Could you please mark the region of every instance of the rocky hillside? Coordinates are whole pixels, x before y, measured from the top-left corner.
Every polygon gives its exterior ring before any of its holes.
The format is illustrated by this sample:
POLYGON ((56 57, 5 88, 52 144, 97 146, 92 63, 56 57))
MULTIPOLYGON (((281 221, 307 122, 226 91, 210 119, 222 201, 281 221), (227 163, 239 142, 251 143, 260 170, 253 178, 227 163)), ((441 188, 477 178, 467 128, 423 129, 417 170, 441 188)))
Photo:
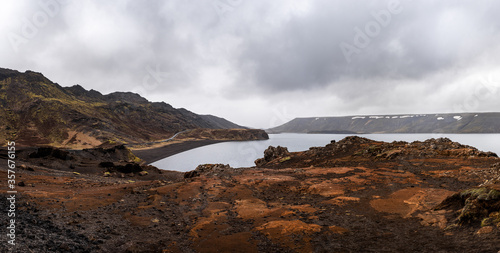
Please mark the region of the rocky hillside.
POLYGON ((500 133, 500 113, 455 113, 453 114, 435 114, 383 115, 361 116, 329 117, 303 118, 297 118, 289 122, 277 127, 268 130, 269 133, 280 133, 284 132, 301 133, 371 133, 500 133))
POLYGON ((48 144, 62 146, 76 146, 83 147, 96 146, 108 140, 125 143, 138 142, 145 142, 169 138, 175 133, 188 129, 207 128, 211 129, 244 128, 224 119, 209 115, 198 115, 185 109, 177 109, 163 102, 150 102, 136 93, 124 92, 117 92, 105 95, 93 90, 89 91, 78 85, 70 87, 62 87, 48 79, 40 73, 29 71, 22 73, 14 70, 0 69, 0 136, 0 143, 6 143, 6 140, 14 140, 21 145, 35 145, 48 144))

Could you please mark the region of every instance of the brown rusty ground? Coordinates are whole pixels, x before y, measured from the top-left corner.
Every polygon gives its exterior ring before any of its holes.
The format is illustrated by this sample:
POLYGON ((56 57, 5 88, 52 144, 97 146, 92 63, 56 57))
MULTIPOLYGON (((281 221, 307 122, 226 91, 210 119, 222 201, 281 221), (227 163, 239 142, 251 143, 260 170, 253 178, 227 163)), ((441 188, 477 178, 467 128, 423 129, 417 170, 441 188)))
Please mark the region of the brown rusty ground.
MULTIPOLYGON (((24 187, 18 186, 22 215, 36 215, 38 221, 46 221, 54 226, 53 230, 44 228, 49 233, 61 233, 55 243, 50 244, 50 252, 213 252, 498 252, 500 248, 500 232, 498 227, 481 228, 480 223, 452 226, 457 210, 433 210, 435 206, 454 193, 481 184, 491 176, 488 171, 499 159, 471 148, 440 142, 415 145, 367 141, 354 138, 322 148, 270 158, 259 167, 236 169, 219 166, 207 166, 192 178, 171 181, 161 180, 136 181, 125 178, 105 178, 99 175, 90 175, 56 171, 37 167, 34 171, 18 170, 17 180, 25 183, 24 187)), ((20 232, 18 250, 23 253, 23 244, 39 249, 47 249, 43 240, 20 232)), ((1 169, 0 178, 7 178, 6 171, 1 169)), ((498 189, 499 185, 494 182, 487 187, 498 189)), ((0 186, 5 189, 5 179, 0 186)))

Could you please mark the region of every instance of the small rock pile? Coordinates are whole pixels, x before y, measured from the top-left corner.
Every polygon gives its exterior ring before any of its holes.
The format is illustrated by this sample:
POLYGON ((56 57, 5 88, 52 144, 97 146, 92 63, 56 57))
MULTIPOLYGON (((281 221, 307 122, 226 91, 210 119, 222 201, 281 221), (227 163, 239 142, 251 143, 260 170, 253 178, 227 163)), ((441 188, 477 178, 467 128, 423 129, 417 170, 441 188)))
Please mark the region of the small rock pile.
POLYGON ((460 144, 461 143, 451 141, 449 138, 440 138, 436 139, 432 138, 422 142, 416 141, 411 143, 408 147, 414 148, 420 150, 425 150, 432 153, 441 155, 457 157, 498 157, 496 153, 490 152, 484 152, 477 149, 471 146, 460 144))
POLYGON ((370 143, 375 141, 363 137, 355 136, 348 136, 338 142, 334 141, 334 140, 329 144, 328 144, 324 147, 328 150, 332 150, 335 152, 339 152, 339 151, 343 152, 347 152, 349 150, 354 147, 358 147, 362 144, 370 143))
POLYGON ((192 171, 185 172, 184 174, 184 178, 190 178, 197 177, 203 174, 204 175, 210 175, 217 176, 218 174, 231 169, 233 168, 228 165, 220 164, 201 164, 203 165, 198 165, 196 169, 192 171))

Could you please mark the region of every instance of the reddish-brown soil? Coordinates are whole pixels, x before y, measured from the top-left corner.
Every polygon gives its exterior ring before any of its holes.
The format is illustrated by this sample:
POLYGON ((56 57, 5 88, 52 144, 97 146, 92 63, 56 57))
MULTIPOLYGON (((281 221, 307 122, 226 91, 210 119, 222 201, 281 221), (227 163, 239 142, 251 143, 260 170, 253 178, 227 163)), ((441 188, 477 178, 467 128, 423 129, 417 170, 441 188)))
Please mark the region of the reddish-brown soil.
MULTIPOLYGON (((290 153, 283 149, 269 149, 258 163, 259 167, 235 169, 225 165, 204 165, 189 173, 166 172, 153 178, 135 177, 105 177, 98 173, 91 174, 57 170, 31 164, 29 159, 19 162, 27 165, 17 170, 17 180, 25 185, 18 187, 18 211, 17 252, 63 252, 498 252, 500 248, 500 198, 496 195, 500 188, 499 159, 494 155, 442 139, 411 143, 384 143, 350 136, 340 142, 302 152, 290 153)), ((0 178, 7 178, 6 169, 1 169, 0 178)), ((6 189, 6 180, 2 180, 2 188, 6 189)), ((6 252, 6 243, 0 250, 6 252)))

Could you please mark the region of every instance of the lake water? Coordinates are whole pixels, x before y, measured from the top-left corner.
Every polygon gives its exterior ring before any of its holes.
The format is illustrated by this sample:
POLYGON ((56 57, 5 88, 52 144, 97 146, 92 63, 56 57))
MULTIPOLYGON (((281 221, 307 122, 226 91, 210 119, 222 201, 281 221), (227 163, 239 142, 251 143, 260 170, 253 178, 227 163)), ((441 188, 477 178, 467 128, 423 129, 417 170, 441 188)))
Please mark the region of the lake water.
MULTIPOLYGON (((187 171, 194 170, 200 164, 220 163, 225 164, 229 164, 233 167, 253 167, 256 159, 263 157, 264 150, 269 146, 282 146, 287 147, 290 152, 301 151, 307 150, 311 147, 324 146, 332 140, 338 141, 353 134, 296 134, 287 133, 283 134, 269 134, 270 140, 252 141, 230 142, 224 142, 201 147, 177 154, 158 161, 151 164, 163 170, 187 171)), ((473 146, 483 151, 491 151, 500 155, 500 134, 367 134, 365 135, 359 135, 373 140, 389 142, 396 141, 423 141, 432 138, 446 137, 454 141, 467 145, 473 146)))

